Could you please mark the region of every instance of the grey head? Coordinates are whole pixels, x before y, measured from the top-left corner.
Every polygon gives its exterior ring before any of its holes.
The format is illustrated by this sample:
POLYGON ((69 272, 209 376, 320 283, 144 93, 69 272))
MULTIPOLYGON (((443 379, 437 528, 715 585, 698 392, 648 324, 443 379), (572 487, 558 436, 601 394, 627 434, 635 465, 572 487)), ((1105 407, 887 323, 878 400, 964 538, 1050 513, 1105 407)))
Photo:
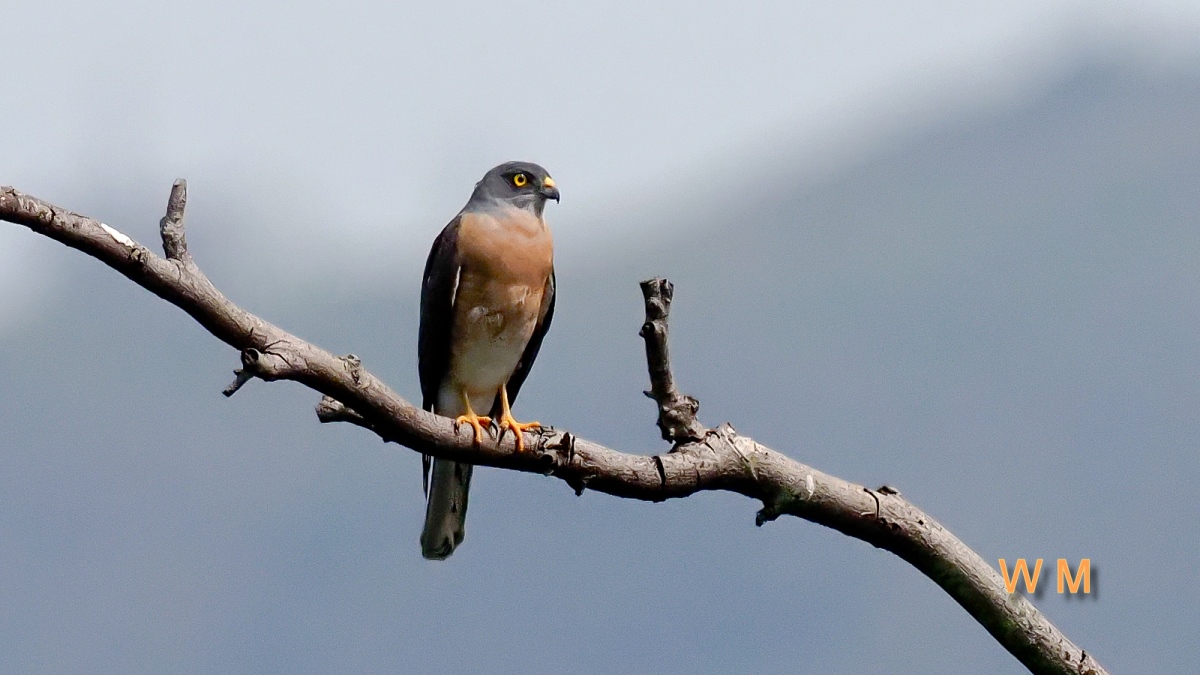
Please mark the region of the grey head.
POLYGON ((558 202, 560 195, 554 181, 543 167, 535 163, 514 161, 505 163, 490 169, 476 185, 473 193, 464 210, 485 210, 503 205, 511 206, 532 211, 540 218, 547 200, 552 199, 558 202))

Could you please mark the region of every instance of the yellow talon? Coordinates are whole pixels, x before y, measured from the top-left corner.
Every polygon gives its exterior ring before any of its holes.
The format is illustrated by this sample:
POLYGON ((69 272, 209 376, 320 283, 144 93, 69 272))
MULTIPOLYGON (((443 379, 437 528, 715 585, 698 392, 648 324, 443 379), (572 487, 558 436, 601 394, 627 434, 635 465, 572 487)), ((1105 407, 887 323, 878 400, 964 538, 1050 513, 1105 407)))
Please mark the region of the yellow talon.
POLYGON ((502 407, 499 423, 501 438, 505 429, 513 430, 518 453, 524 452, 524 443, 523 434, 526 430, 541 429, 542 425, 536 421, 525 423, 518 422, 512 415, 505 387, 501 387, 500 391, 502 407))
POLYGON ((541 429, 542 425, 537 421, 526 423, 521 423, 509 416, 507 417, 502 417, 499 424, 501 429, 510 429, 514 432, 517 448, 517 452, 520 453, 524 451, 524 442, 523 435, 524 431, 534 429, 541 429))
POLYGON ((468 423, 473 427, 474 433, 473 443, 477 447, 481 447, 481 440, 484 434, 483 425, 489 425, 493 422, 490 417, 482 416, 477 416, 472 409, 468 398, 464 392, 462 397, 467 411, 466 413, 455 418, 454 422, 456 431, 462 423, 468 423))
POLYGON ((484 437, 484 424, 492 424, 492 418, 488 417, 480 417, 475 414, 460 414, 454 421, 454 427, 456 432, 459 425, 465 422, 475 427, 475 447, 478 448, 482 437, 484 437))

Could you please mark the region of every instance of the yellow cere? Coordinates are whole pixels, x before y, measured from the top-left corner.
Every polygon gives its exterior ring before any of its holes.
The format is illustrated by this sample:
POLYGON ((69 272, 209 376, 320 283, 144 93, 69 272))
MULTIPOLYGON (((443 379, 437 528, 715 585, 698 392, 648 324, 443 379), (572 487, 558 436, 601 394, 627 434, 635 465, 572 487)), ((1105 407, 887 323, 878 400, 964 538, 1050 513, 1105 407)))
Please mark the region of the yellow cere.
POLYGON ((514 176, 513 181, 514 185, 518 187, 524 186, 527 182, 527 179, 524 173, 519 173, 514 176))
POLYGON ((547 188, 551 188, 555 187, 555 181, 551 177, 547 176, 543 182, 543 186, 547 188))

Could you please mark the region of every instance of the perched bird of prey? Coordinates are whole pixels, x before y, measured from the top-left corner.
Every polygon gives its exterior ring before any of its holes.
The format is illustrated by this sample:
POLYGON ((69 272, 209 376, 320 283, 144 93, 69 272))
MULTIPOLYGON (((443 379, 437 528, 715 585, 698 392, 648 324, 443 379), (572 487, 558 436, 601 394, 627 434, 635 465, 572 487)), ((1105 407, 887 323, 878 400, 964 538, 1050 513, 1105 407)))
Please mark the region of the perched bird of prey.
MULTIPOLYGON (((435 239, 424 270, 419 337, 419 368, 424 408, 473 426, 476 446, 482 442, 485 425, 496 424, 501 435, 512 430, 520 452, 523 448, 522 432, 541 427, 538 422, 522 423, 513 418, 510 408, 530 370, 551 322, 555 299, 552 235, 542 215, 547 199, 559 200, 559 190, 544 168, 528 162, 508 162, 492 169, 479 181, 466 205, 435 239)), ((463 539, 472 465, 439 459, 423 458, 427 507, 421 543, 424 558, 441 560, 450 556, 463 539)))

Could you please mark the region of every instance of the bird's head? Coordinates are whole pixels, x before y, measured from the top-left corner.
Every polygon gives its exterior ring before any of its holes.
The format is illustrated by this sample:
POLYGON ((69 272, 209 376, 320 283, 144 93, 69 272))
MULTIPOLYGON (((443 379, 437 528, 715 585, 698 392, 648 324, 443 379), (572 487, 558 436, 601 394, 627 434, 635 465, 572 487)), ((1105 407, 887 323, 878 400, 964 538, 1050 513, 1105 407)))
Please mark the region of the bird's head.
POLYGON ((496 202, 534 211, 540 216, 547 200, 552 199, 558 202, 560 194, 555 182, 543 167, 534 163, 514 161, 502 164, 488 171, 475 187, 471 202, 496 202))

